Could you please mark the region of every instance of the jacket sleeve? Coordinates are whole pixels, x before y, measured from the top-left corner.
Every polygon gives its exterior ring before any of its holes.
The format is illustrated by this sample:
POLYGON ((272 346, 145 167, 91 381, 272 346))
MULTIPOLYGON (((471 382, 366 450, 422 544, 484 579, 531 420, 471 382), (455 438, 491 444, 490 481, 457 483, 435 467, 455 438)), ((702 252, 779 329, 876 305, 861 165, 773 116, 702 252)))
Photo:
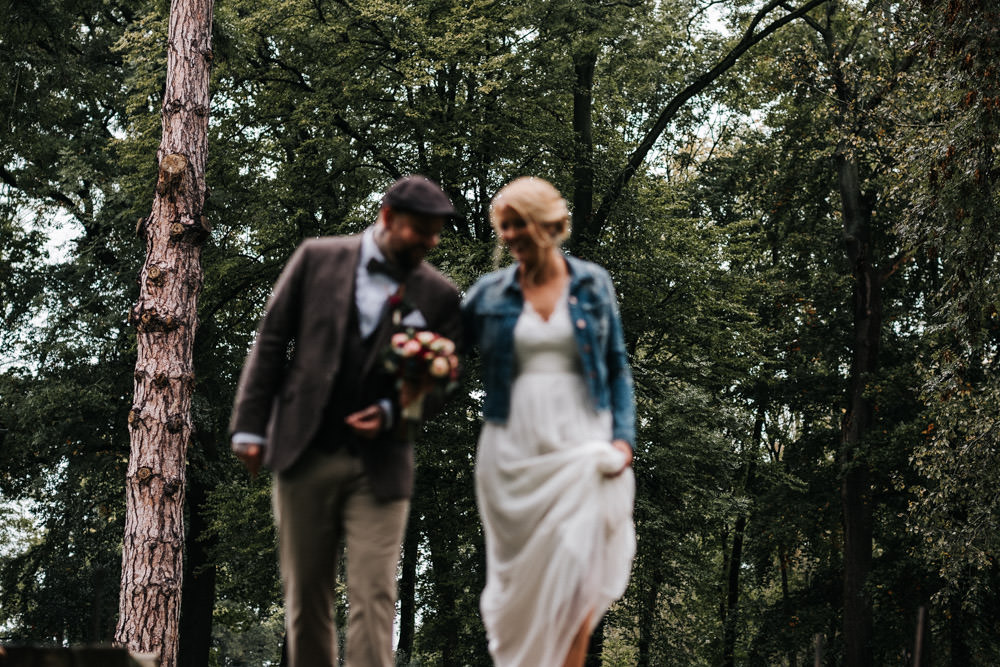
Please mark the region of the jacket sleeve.
POLYGON ((274 400, 281 388, 288 363, 288 349, 298 332, 302 300, 302 284, 308 261, 306 244, 302 244, 294 253, 275 284, 258 328, 255 340, 241 374, 229 427, 230 434, 241 432, 265 435, 274 400))
POLYGON ((624 440, 634 448, 636 436, 634 384, 626 348, 622 323, 616 294, 610 277, 606 277, 605 287, 608 292, 608 297, 610 326, 608 344, 605 361, 607 365, 613 423, 613 438, 624 440))
POLYGON ((461 303, 461 325, 463 329, 463 345, 459 348, 465 356, 469 356, 478 344, 478 332, 477 303, 481 290, 482 282, 481 280, 470 287, 461 303))

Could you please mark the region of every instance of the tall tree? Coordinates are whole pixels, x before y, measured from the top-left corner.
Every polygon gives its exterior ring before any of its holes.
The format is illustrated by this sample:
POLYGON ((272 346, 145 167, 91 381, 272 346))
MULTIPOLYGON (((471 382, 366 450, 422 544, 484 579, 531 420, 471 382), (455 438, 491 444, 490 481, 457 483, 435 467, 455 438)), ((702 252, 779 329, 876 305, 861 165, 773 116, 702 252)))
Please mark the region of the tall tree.
POLYGON ((935 656, 946 656, 952 664, 986 665, 999 653, 997 615, 1000 566, 997 562, 1000 508, 995 491, 1000 462, 1000 423, 1000 354, 1000 171, 996 165, 1000 141, 1000 72, 996 65, 1000 44, 1000 6, 986 0, 907 2, 914 17, 906 31, 921 53, 921 65, 908 88, 927 92, 895 110, 895 120, 908 131, 900 137, 901 181, 911 198, 899 230, 912 245, 925 249, 917 259, 934 277, 923 311, 929 348, 921 366, 926 416, 912 463, 923 478, 921 497, 913 506, 911 527, 921 540, 926 567, 941 573, 944 583, 935 600, 943 609, 935 625, 943 629, 935 643, 935 656))
POLYGON ((137 330, 138 355, 135 371, 135 395, 129 417, 131 450, 125 486, 127 502, 117 640, 135 651, 159 652, 162 666, 175 667, 177 659, 184 539, 185 458, 192 431, 190 406, 194 380, 192 357, 197 320, 197 296, 202 284, 201 247, 209 232, 204 213, 213 0, 173 0, 171 7, 168 40, 167 76, 162 108, 162 137, 157 156, 159 172, 151 214, 138 225, 137 232, 146 239, 147 257, 140 274, 140 296, 129 315, 137 330))
POLYGON ((852 273, 852 327, 849 383, 840 439, 842 475, 841 498, 844 533, 843 633, 845 666, 866 667, 873 662, 873 622, 872 599, 867 586, 872 567, 875 503, 873 495, 872 449, 879 418, 870 382, 882 366, 880 358, 883 336, 885 283, 909 257, 904 249, 897 253, 891 231, 875 219, 878 211, 885 206, 884 184, 878 179, 885 165, 878 162, 877 139, 878 121, 872 117, 901 73, 910 67, 914 59, 888 40, 885 85, 867 84, 868 68, 881 65, 868 44, 878 38, 867 33, 866 23, 873 10, 874 4, 855 18, 844 17, 841 2, 831 0, 822 19, 804 18, 819 36, 816 53, 834 97, 834 124, 839 135, 833 155, 841 203, 840 208, 848 264, 852 273))

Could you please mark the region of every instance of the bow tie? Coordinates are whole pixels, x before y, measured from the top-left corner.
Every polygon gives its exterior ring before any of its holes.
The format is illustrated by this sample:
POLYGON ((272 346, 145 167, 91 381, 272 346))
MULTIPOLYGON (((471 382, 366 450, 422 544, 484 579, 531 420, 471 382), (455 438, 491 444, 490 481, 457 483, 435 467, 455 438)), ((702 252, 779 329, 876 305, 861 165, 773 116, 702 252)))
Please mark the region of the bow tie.
POLYGON ((389 277, 398 283, 403 283, 406 278, 406 274, 396 266, 373 257, 369 261, 367 265, 367 270, 371 273, 381 273, 389 277))

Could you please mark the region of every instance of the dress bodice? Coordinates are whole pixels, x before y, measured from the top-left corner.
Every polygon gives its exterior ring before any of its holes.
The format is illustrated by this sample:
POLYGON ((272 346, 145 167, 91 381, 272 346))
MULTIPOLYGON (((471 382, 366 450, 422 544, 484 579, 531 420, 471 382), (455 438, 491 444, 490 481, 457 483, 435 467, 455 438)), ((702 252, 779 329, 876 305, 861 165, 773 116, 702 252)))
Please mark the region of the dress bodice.
POLYGON ((548 320, 543 319, 527 300, 514 330, 514 342, 518 374, 580 372, 581 363, 572 326, 566 293, 564 292, 548 320))

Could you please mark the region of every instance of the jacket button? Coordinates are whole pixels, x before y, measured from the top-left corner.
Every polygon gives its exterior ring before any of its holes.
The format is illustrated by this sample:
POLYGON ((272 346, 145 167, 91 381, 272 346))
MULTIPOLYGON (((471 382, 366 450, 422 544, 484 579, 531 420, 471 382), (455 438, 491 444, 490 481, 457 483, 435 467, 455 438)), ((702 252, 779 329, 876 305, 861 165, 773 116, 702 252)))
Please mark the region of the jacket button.
POLYGON ((585 344, 583 348, 583 352, 587 354, 589 354, 591 351, 591 347, 589 344, 585 344))
POLYGON ((576 296, 570 296, 568 300, 570 304, 575 305, 577 304, 578 300, 576 296))
POLYGON ((580 330, 585 329, 586 325, 585 319, 581 318, 576 321, 576 324, 577 328, 582 329, 580 330))

